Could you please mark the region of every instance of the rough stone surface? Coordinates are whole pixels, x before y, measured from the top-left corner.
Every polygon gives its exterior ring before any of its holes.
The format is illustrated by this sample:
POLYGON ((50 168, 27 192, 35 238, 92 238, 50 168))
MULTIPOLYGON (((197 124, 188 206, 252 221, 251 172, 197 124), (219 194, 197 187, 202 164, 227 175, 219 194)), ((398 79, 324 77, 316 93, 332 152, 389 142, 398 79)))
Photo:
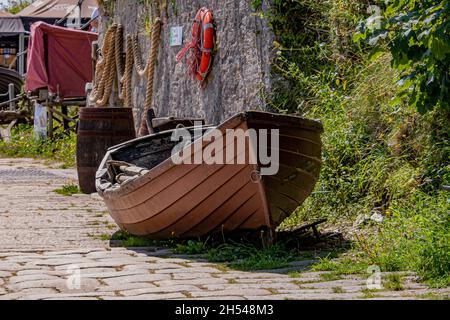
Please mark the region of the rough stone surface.
MULTIPOLYGON (((210 124, 216 124, 234 114, 244 110, 265 108, 263 93, 269 91, 271 86, 270 75, 270 62, 273 57, 273 36, 265 19, 261 19, 251 7, 251 1, 243 0, 238 1, 232 0, 217 1, 213 0, 202 1, 196 0, 177 0, 167 4, 167 9, 162 11, 162 28, 158 58, 156 66, 153 105, 157 111, 157 116, 205 117, 210 124), (217 27, 217 49, 211 71, 204 86, 186 75, 186 69, 184 64, 176 62, 176 56, 183 46, 170 47, 169 39, 170 27, 183 26, 183 45, 191 41, 192 22, 197 12, 203 5, 213 10, 217 27)), ((113 10, 102 10, 104 15, 102 22, 101 34, 103 34, 108 22, 113 20, 124 25, 126 34, 138 34, 144 61, 149 53, 150 42, 146 22, 151 9, 140 0, 117 0, 113 10)), ((133 79, 134 101, 137 119, 139 118, 145 101, 146 80, 140 78, 135 74, 133 79)))
MULTIPOLYGON (((450 289, 432 290, 417 282, 414 273, 404 276, 403 291, 367 291, 366 276, 345 276, 342 280, 324 281, 323 272, 302 272, 295 279, 278 272, 247 272, 228 270, 207 262, 202 257, 174 255, 169 249, 151 248, 111 248, 108 242, 100 240, 99 235, 106 234, 111 235, 118 230, 106 213, 104 206, 98 198, 90 196, 61 197, 54 190, 69 182, 74 182, 74 170, 51 169, 41 161, 22 159, 0 159, 0 261, 0 300, 118 300, 191 299, 225 300, 326 299, 426 299, 450 296, 450 289), (40 172, 28 180, 22 172, 40 172)), ((304 262, 291 264, 302 269, 304 262)))

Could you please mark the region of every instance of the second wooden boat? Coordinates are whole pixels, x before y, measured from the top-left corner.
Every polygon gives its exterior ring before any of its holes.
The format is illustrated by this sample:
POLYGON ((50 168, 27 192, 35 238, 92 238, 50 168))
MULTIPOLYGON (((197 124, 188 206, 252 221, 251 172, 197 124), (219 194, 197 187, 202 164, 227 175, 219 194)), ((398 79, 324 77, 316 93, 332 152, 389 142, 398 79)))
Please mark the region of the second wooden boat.
MULTIPOLYGON (((97 190, 106 203, 112 217, 121 228, 131 234, 156 239, 202 237, 216 232, 227 233, 265 228, 272 231, 298 208, 312 192, 319 178, 321 165, 321 136, 324 126, 318 121, 290 116, 259 112, 247 112, 236 115, 214 129, 225 137, 230 130, 278 130, 279 136, 279 147, 270 143, 271 137, 266 138, 271 155, 275 152, 279 153, 278 172, 273 175, 260 176, 259 174, 264 167, 260 162, 252 162, 249 155, 243 163, 235 160, 242 159, 239 153, 251 154, 254 145, 251 136, 245 137, 244 148, 235 148, 236 155, 227 159, 223 164, 214 163, 208 164, 208 158, 200 164, 178 164, 174 159, 173 150, 178 142, 173 141, 174 130, 163 132, 134 140, 113 148, 108 152, 97 173, 97 190)), ((211 153, 204 152, 212 146, 214 139, 207 138, 212 128, 202 128, 203 139, 193 138, 190 145, 183 152, 183 157, 193 159, 199 155, 209 154, 214 156, 229 149, 230 141, 225 138, 221 148, 217 148, 211 153), (197 144, 200 148, 188 148, 197 144)), ((188 128, 188 132, 200 131, 196 128, 188 128)))

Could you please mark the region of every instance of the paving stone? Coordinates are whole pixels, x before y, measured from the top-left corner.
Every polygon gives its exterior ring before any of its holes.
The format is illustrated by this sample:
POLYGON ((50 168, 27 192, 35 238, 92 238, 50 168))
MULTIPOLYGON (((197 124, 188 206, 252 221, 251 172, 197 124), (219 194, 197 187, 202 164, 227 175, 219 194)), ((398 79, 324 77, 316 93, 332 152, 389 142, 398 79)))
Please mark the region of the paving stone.
MULTIPOLYGON (((164 263, 181 264, 189 264, 189 266, 193 266, 191 261, 187 259, 173 258, 165 258, 161 260, 165 262, 164 263)), ((203 265, 196 265, 202 267, 205 265, 201 264, 203 265)))
POLYGON ((177 286, 172 286, 162 287, 147 289, 143 289, 127 290, 121 291, 121 294, 126 297, 133 296, 137 296, 147 294, 165 293, 184 292, 191 292, 189 293, 201 291, 201 289, 195 286, 191 285, 179 285, 177 286))
POLYGON ((20 283, 33 281, 48 280, 59 280, 59 277, 47 275, 42 273, 40 274, 28 275, 11 277, 9 280, 9 283, 15 285, 13 284, 18 284, 20 283))
POLYGON ((156 286, 152 284, 146 283, 111 283, 113 284, 109 284, 106 286, 103 285, 98 288, 99 295, 100 294, 104 292, 113 292, 126 291, 138 289, 147 289, 156 288, 156 286))
POLYGON ((187 285, 199 285, 201 286, 210 284, 226 284, 229 282, 228 281, 224 279, 214 278, 210 277, 212 278, 195 279, 187 280, 171 280, 155 281, 155 285, 156 284, 162 287, 168 286, 187 285))
POLYGON ((100 299, 97 297, 82 297, 73 296, 69 297, 62 297, 64 298, 59 297, 44 299, 41 300, 52 301, 66 301, 64 300, 71 301, 75 300, 80 301, 97 301, 100 299))
POLYGON ((206 291, 199 291, 191 292, 192 298, 203 297, 225 296, 265 296, 273 294, 270 291, 262 289, 252 289, 238 290, 228 289, 228 290, 206 291))
POLYGON ((411 296, 415 295, 417 296, 426 295, 432 293, 433 291, 429 289, 421 289, 419 290, 410 290, 392 291, 388 291, 374 292, 375 297, 376 296, 387 297, 398 297, 411 296))
POLYGON ((128 264, 127 264, 120 267, 120 270, 134 272, 137 270, 146 270, 146 272, 150 273, 154 273, 154 270, 152 266, 154 264, 150 263, 142 263, 132 264, 129 259, 128 264))
POLYGON ((35 289, 37 288, 33 288, 31 289, 25 289, 20 291, 20 294, 24 296, 31 295, 41 294, 52 295, 60 293, 55 289, 49 288, 43 288, 35 289))
POLYGON ((182 265, 171 263, 167 263, 163 261, 165 260, 159 260, 148 264, 148 268, 156 271, 163 270, 181 270, 188 269, 184 266, 180 266, 182 265))
POLYGON ((362 295, 356 294, 322 294, 324 293, 316 294, 311 294, 304 293, 306 294, 278 294, 270 296, 263 296, 247 295, 243 296, 248 300, 345 300, 360 300, 362 295))
POLYGON ((366 286, 366 281, 356 280, 337 280, 335 281, 327 281, 315 283, 310 283, 300 284, 301 287, 306 289, 309 288, 332 288, 346 286, 366 286))
POLYGON ((26 269, 25 267, 17 263, 12 263, 1 261, 0 262, 0 272, 15 272, 26 269))
POLYGON ((214 278, 212 275, 213 274, 206 274, 192 273, 194 274, 188 273, 173 273, 172 276, 172 280, 189 280, 202 279, 207 283, 209 279, 214 278))
POLYGON ((288 278, 267 279, 238 279, 227 277, 223 277, 223 275, 221 274, 216 274, 217 277, 227 279, 228 281, 232 281, 238 284, 261 284, 282 283, 293 284, 297 285, 297 283, 296 279, 288 278))
POLYGON ((145 294, 137 296, 114 297, 102 296, 101 297, 102 300, 159 300, 180 299, 184 299, 187 297, 180 293, 164 293, 162 294, 145 294))
MULTIPOLYGON (((295 279, 290 278, 286 275, 280 275, 268 273, 261 273, 257 272, 253 273, 241 272, 229 272, 220 276, 222 277, 220 278, 229 279, 241 279, 239 280, 246 279, 269 279, 274 281, 278 279, 284 279, 297 280, 295 279)), ((217 268, 216 270, 216 274, 218 272, 217 268)))
MULTIPOLYGON (((233 301, 246 300, 244 297, 240 296, 216 296, 212 297, 203 297, 184 299, 187 300, 211 300, 228 301, 233 301)), ((259 299, 254 299, 257 300, 259 299)))
MULTIPOLYGON (((171 269, 155 269, 155 273, 196 273, 200 274, 205 273, 216 273, 220 271, 218 269, 210 268, 195 268, 179 267, 181 268, 171 269)), ((150 265, 151 269, 156 267, 154 265, 150 265)))
MULTIPOLYGON (((61 300, 66 299, 70 300, 86 298, 93 298, 98 301, 99 294, 96 292, 92 292, 86 291, 88 292, 70 293, 46 294, 27 295, 19 300, 47 300, 52 299, 61 300)), ((114 296, 114 293, 103 293, 104 296, 114 296)))
POLYGON ((235 290, 262 289, 275 290, 279 291, 280 290, 299 290, 299 286, 294 284, 287 283, 283 283, 271 282, 273 283, 259 284, 203 284, 202 287, 209 291, 214 290, 226 290, 230 289, 235 290))
MULTIPOLYGON (((119 284, 124 283, 136 283, 149 282, 153 282, 158 283, 160 280, 168 278, 164 275, 152 274, 142 274, 144 275, 127 276, 112 278, 106 278, 102 279, 103 282, 109 285, 119 284)), ((171 281, 169 280, 164 280, 167 281, 171 281)))
MULTIPOLYGON (((107 268, 111 268, 114 269, 118 267, 122 267, 124 265, 123 261, 121 262, 114 263, 94 262, 81 262, 75 265, 79 268, 82 269, 107 268)), ((67 265, 63 265, 57 266, 56 265, 55 270, 66 270, 68 265, 71 265, 69 264, 67 265)))
MULTIPOLYGON (((23 296, 19 293, 15 292, 17 293, 12 293, 0 294, 0 301, 12 300, 16 300, 23 296)), ((3 287, 2 290, 4 290, 3 287)))
POLYGON ((109 264, 120 265, 135 264, 133 265, 140 264, 145 265, 153 262, 152 258, 144 257, 137 257, 125 256, 127 257, 119 258, 96 258, 95 261, 96 262, 109 264))
MULTIPOLYGON (((66 279, 60 279, 58 280, 46 280, 30 281, 22 282, 17 284, 13 284, 7 285, 7 289, 11 291, 16 292, 21 291, 27 289, 33 289, 54 288, 62 292, 73 291, 69 287, 70 282, 66 279)), ((81 286, 82 290, 89 290, 98 287, 99 283, 97 280, 91 279, 81 279, 81 286)))
MULTIPOLYGON (((113 280, 116 278, 120 278, 134 276, 144 275, 148 275, 149 271, 148 270, 138 269, 131 271, 123 270, 125 271, 113 271, 110 269, 105 269, 105 271, 104 272, 100 272, 96 271, 92 272, 91 269, 86 269, 81 272, 81 276, 86 278, 107 279, 113 280)), ((167 275, 167 276, 160 277, 157 279, 161 280, 166 279, 171 277, 167 275)))
POLYGON ((37 266, 42 266, 61 267, 58 269, 62 269, 66 266, 75 265, 84 265, 90 263, 97 263, 93 260, 92 260, 85 258, 74 258, 69 255, 68 256, 58 259, 52 259, 42 260, 38 262, 33 263, 37 266))

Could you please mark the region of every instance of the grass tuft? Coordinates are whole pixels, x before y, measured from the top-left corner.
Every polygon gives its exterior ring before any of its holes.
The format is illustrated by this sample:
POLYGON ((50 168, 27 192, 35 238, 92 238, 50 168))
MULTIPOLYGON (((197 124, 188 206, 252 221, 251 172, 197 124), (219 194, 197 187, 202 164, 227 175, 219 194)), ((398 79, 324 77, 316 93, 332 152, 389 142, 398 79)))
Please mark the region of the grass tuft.
POLYGON ((72 196, 76 194, 80 194, 81 192, 78 186, 73 184, 68 184, 59 189, 54 190, 54 192, 60 195, 67 196, 72 196))

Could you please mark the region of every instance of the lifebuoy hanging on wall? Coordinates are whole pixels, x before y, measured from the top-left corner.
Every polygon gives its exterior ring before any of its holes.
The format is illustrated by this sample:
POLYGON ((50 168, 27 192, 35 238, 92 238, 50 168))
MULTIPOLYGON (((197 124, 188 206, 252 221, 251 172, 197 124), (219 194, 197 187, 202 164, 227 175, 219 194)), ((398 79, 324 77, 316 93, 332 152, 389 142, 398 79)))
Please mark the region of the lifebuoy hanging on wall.
POLYGON ((192 41, 185 46, 178 54, 176 58, 178 62, 182 60, 185 55, 191 50, 187 63, 188 67, 188 73, 199 81, 203 82, 206 78, 210 70, 212 65, 214 45, 215 43, 215 32, 214 17, 212 11, 204 7, 197 12, 192 28, 192 41))

